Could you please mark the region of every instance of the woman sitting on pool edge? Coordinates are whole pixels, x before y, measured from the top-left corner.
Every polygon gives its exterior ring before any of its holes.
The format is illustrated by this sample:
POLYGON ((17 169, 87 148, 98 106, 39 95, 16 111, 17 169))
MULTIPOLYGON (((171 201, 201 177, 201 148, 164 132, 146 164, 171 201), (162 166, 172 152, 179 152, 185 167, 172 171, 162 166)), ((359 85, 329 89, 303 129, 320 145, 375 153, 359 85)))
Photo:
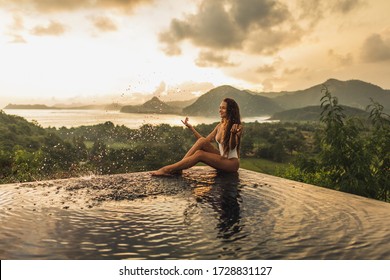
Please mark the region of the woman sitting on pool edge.
POLYGON ((183 122, 184 125, 191 130, 198 140, 194 144, 180 161, 170 165, 165 166, 156 171, 152 172, 151 175, 156 176, 168 176, 180 173, 183 169, 187 169, 195 165, 199 162, 202 162, 218 170, 228 172, 237 172, 239 168, 239 154, 242 129, 240 114, 238 105, 232 98, 226 98, 220 103, 219 112, 221 121, 207 137, 203 137, 195 130, 193 126, 188 123, 188 116, 183 122), (211 143, 214 140, 218 143, 219 150, 214 147, 211 143))

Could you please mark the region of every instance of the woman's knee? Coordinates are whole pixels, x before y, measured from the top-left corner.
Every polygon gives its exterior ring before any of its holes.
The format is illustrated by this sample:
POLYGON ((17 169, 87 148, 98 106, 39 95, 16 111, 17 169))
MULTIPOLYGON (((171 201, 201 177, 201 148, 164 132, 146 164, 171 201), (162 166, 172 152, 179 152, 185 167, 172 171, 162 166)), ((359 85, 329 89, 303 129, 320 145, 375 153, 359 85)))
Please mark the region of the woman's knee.
POLYGON ((199 160, 201 160, 203 156, 205 153, 203 150, 198 150, 194 153, 194 157, 199 160))

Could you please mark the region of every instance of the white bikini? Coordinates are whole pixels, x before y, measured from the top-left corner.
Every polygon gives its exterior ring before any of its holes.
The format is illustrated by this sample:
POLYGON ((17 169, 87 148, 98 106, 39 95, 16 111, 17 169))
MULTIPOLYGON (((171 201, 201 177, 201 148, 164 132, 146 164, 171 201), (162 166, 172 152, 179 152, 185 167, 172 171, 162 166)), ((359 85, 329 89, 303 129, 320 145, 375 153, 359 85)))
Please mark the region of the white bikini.
POLYGON ((217 142, 220 153, 221 156, 226 157, 229 159, 234 158, 238 158, 237 145, 233 150, 229 150, 228 152, 228 156, 224 155, 224 148, 223 144, 219 143, 217 140, 217 139, 214 140, 217 142))

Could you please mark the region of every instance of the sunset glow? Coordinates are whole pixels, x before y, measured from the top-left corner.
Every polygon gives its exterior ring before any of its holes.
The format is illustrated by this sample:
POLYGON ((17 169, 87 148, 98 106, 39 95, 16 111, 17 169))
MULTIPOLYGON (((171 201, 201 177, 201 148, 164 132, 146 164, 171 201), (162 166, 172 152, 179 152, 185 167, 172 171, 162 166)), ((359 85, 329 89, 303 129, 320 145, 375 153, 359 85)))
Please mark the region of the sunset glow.
POLYGON ((107 96, 121 102, 120 97, 126 96, 125 102, 140 94, 159 94, 184 100, 192 98, 216 86, 225 84, 257 91, 274 91, 303 89, 321 83, 330 78, 345 80, 358 79, 376 84, 386 89, 390 88, 390 21, 388 15, 390 0, 332 0, 328 1, 298 0, 225 0, 207 1, 199 0, 187 1, 129 0, 125 1, 107 0, 90 1, 0 0, 0 108, 9 103, 40 102, 52 103, 80 99, 102 101, 107 96))

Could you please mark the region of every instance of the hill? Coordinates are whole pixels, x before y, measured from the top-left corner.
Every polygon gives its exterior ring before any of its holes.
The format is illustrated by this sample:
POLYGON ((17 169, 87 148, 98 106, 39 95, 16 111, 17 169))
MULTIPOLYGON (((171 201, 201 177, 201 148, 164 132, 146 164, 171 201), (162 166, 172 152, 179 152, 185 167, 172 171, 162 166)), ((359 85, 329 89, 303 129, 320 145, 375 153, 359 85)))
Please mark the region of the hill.
POLYGON ((8 105, 3 108, 5 109, 12 109, 33 110, 120 110, 120 108, 124 105, 122 105, 118 103, 110 103, 112 104, 92 105, 61 105, 49 106, 41 104, 8 104, 8 105))
POLYGON ((252 94, 246 91, 242 91, 230 86, 225 85, 213 89, 201 96, 191 105, 183 109, 183 114, 197 116, 217 116, 220 103, 226 97, 232 98, 239 104, 241 116, 244 117, 253 116, 270 115, 276 112, 283 110, 280 106, 275 103, 272 99, 262 96, 252 94))
POLYGON ((4 107, 4 109, 34 109, 32 110, 41 109, 39 110, 46 109, 58 109, 58 108, 45 105, 41 104, 13 104, 11 103, 4 107))
POLYGON ((193 98, 193 99, 182 101, 166 101, 165 103, 170 106, 175 107, 182 109, 189 106, 194 103, 197 99, 198 98, 193 98))
MULTIPOLYGON (((385 90, 378 86, 358 80, 341 81, 334 79, 329 79, 324 83, 328 88, 332 95, 338 98, 340 104, 365 110, 368 105, 371 104, 370 98, 384 106, 385 111, 390 111, 390 90, 385 90)), ((320 100, 323 95, 321 91, 323 84, 320 84, 304 90, 293 91, 277 97, 273 98, 274 101, 281 106, 287 109, 300 108, 320 104, 320 100)))
MULTIPOLYGON (((289 121, 319 121, 321 115, 322 109, 318 106, 308 106, 303 108, 293 109, 275 113, 270 119, 272 120, 289 121)), ((355 108, 347 106, 342 106, 344 114, 349 117, 368 117, 369 113, 360 109, 355 108)))
POLYGON ((141 105, 131 105, 123 106, 120 111, 120 112, 125 113, 142 113, 149 114, 147 113, 164 114, 177 114, 181 113, 181 109, 176 107, 171 106, 163 102, 156 97, 153 97, 152 99, 148 101, 141 105))
POLYGON ((29 122, 25 119, 21 117, 17 116, 9 115, 0 110, 0 150, 12 151, 13 147, 17 145, 21 146, 27 149, 33 149, 39 146, 43 138, 46 134, 45 130, 39 126, 33 123, 29 122))

